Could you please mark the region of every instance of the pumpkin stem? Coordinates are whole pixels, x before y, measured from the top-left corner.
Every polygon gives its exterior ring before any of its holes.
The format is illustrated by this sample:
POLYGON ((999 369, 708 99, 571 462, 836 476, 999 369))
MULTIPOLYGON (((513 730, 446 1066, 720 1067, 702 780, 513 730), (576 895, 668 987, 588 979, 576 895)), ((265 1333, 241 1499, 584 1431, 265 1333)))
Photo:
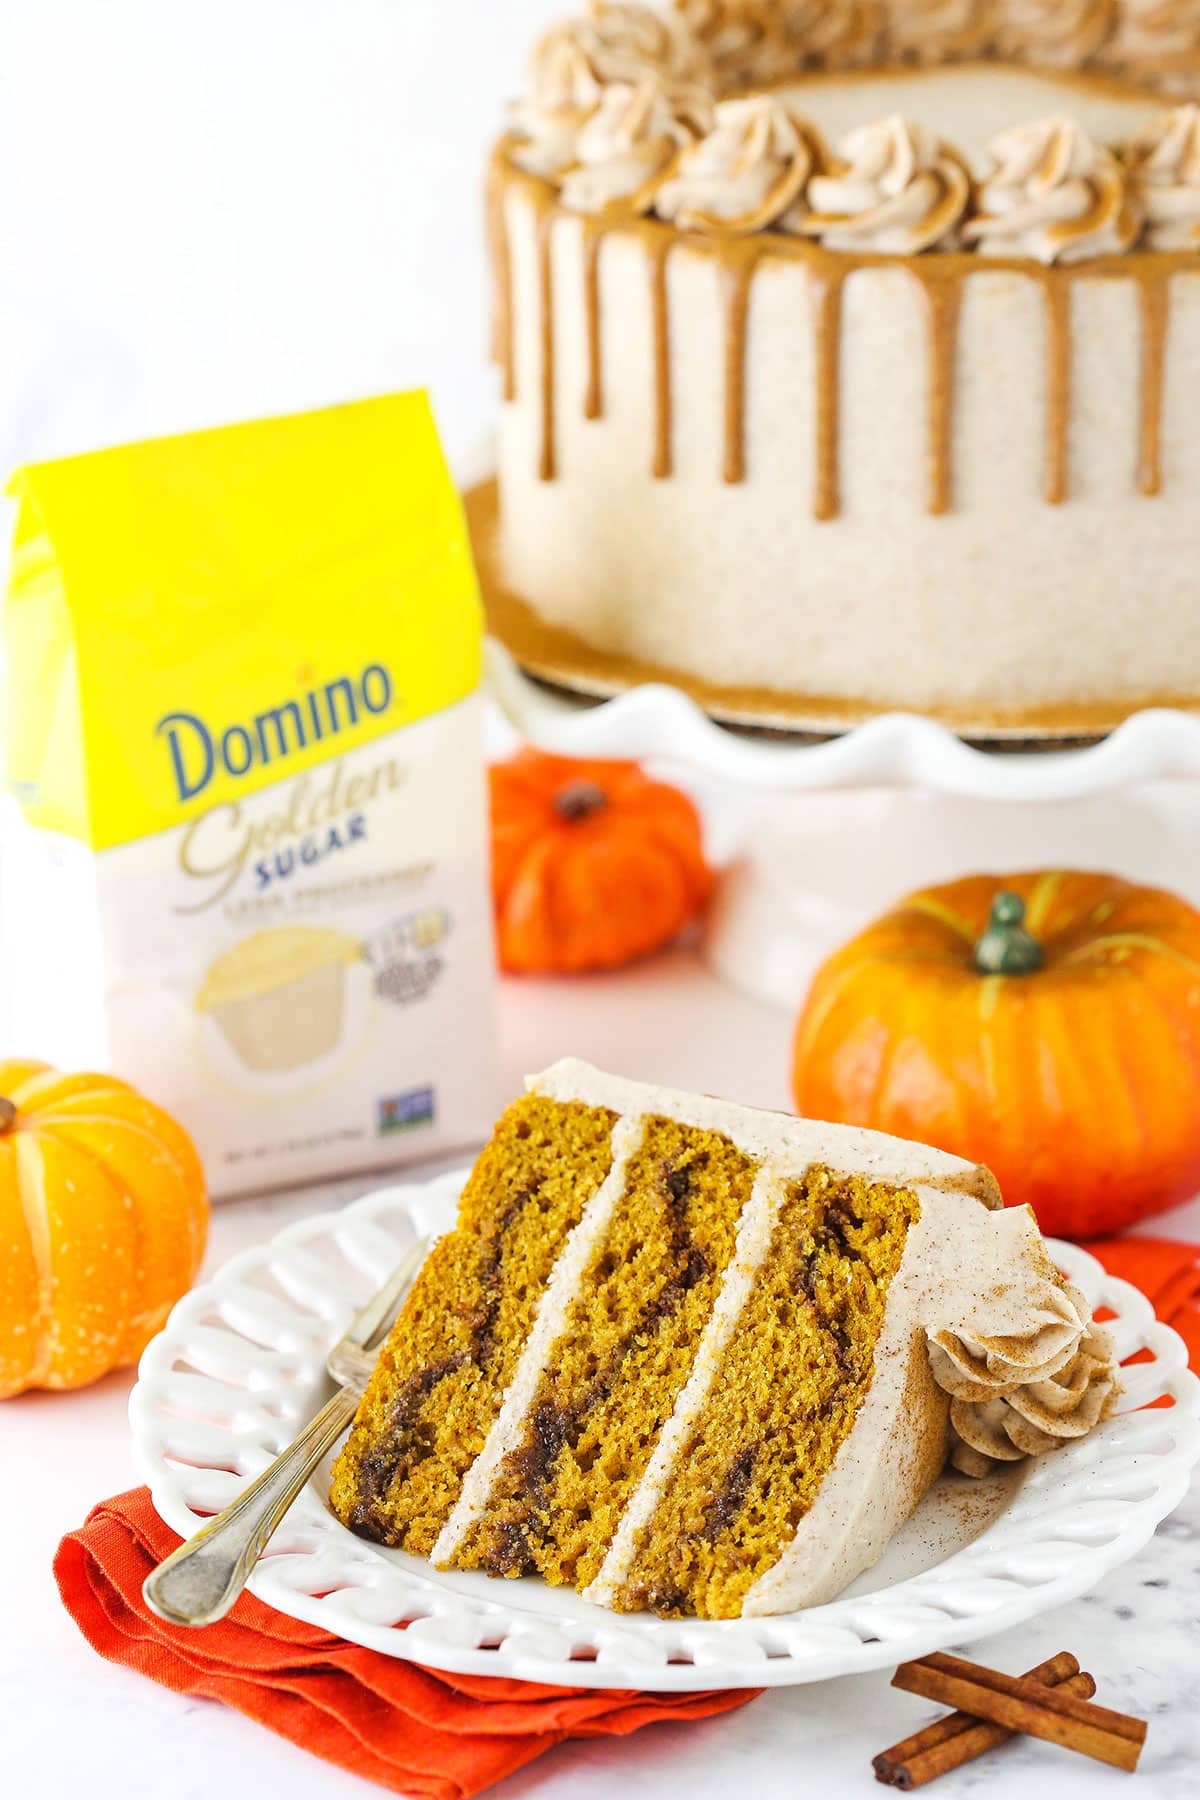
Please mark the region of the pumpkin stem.
POLYGON ((563 786, 554 796, 554 807, 561 817, 571 822, 582 821, 608 804, 608 795, 598 784, 586 781, 575 781, 563 786))
POLYGON ((0 1137, 6 1134, 14 1127, 17 1117, 18 1110, 14 1102, 6 1097, 0 1096, 0 1137))
POLYGON ((977 972, 984 975, 1024 975, 1037 972, 1044 966, 1045 956, 1043 947, 1025 927, 1025 902, 1018 894, 1002 890, 993 899, 987 926, 974 948, 973 963, 977 972))

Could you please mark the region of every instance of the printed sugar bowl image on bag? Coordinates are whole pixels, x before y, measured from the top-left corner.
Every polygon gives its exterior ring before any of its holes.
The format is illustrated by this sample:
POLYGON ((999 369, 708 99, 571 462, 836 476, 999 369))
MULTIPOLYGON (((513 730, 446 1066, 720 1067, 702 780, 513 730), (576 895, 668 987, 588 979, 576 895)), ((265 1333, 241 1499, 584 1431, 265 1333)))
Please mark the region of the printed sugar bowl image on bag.
POLYGON ((94 1064, 140 1084, 191 1129, 217 1194, 395 1162, 481 1139, 494 1112, 491 919, 486 877, 485 794, 481 733, 481 609, 462 516, 424 395, 412 394, 118 448, 25 469, 12 484, 19 508, 6 626, 10 672, 8 778, 24 819, 4 851, 4 992, 22 1043, 53 1062, 94 1064))

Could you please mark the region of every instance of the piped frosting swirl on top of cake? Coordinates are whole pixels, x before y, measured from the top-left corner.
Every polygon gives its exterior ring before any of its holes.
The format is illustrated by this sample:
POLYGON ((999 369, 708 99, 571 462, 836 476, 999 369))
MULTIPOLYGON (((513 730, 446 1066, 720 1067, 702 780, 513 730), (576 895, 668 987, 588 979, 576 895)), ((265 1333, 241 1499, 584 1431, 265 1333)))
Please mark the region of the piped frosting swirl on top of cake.
POLYGON ((969 202, 972 183, 966 165, 952 149, 919 126, 895 115, 850 133, 840 146, 840 162, 810 180, 804 209, 796 208, 783 221, 787 229, 818 238, 830 249, 907 254, 954 246, 969 202))
POLYGON ((526 94, 511 110, 507 155, 516 166, 557 186, 568 211, 635 215, 652 210, 684 229, 736 236, 771 230, 816 238, 830 250, 900 255, 961 248, 1048 264, 1079 262, 1132 249, 1192 251, 1192 165, 1187 108, 1150 147, 1097 144, 1068 113, 1018 125, 992 140, 993 169, 974 181, 964 154, 920 124, 894 115, 865 122, 831 155, 790 98, 755 89, 804 69, 919 61, 936 65, 992 47, 1036 66, 1085 68, 1107 60, 1191 70, 1200 89, 1200 0, 1176 0, 1157 11, 1130 0, 800 0, 679 0, 670 8, 594 0, 589 12, 544 33, 530 61, 526 94))
POLYGON ((1002 55, 1047 67, 1073 69, 1085 66, 1104 44, 1113 29, 1116 13, 1115 0, 1001 0, 997 13, 996 47, 1002 55))
POLYGON ((1190 103, 1165 114, 1131 147, 1128 158, 1131 182, 1145 220, 1145 241, 1150 248, 1166 251, 1200 250, 1200 107, 1190 103))
POLYGON ((1104 61, 1140 78, 1152 80, 1170 93, 1200 90, 1200 7, 1195 0, 1123 0, 1112 35, 1105 46, 1104 61))
POLYGON ((547 179, 559 178, 576 163, 579 133, 601 99, 602 86, 578 37, 567 31, 550 32, 537 47, 530 62, 527 95, 510 108, 509 119, 513 137, 510 153, 516 166, 547 179))
POLYGON ((709 103, 703 90, 671 90, 655 75, 644 75, 635 83, 613 83, 604 88, 598 105, 578 132, 575 165, 564 175, 561 200, 569 210, 594 214, 616 209, 636 214, 649 210, 661 185, 675 167, 683 147, 693 142, 709 121, 709 103))
POLYGON ((994 36, 996 8, 995 0, 889 0, 888 13, 887 52, 891 60, 933 65, 983 55, 994 36))
POLYGON ((635 82, 646 72, 656 72, 669 82, 706 81, 711 79, 711 61, 703 45, 682 14, 670 9, 634 3, 630 0, 592 0, 585 14, 551 25, 534 51, 534 62, 553 54, 564 39, 581 51, 598 83, 635 82))
POLYGON ((997 167, 982 185, 977 213, 964 225, 965 236, 985 254, 1034 258, 1041 263, 1070 262, 1129 250, 1140 234, 1140 219, 1125 169, 1111 151, 1094 143, 1076 122, 1066 117, 1054 117, 1013 128, 994 139, 990 149, 997 167))
POLYGON ((712 131, 682 152, 676 173, 662 185, 655 198, 655 212, 684 229, 742 234, 766 229, 801 199, 822 150, 814 132, 771 96, 763 95, 718 104, 712 131))

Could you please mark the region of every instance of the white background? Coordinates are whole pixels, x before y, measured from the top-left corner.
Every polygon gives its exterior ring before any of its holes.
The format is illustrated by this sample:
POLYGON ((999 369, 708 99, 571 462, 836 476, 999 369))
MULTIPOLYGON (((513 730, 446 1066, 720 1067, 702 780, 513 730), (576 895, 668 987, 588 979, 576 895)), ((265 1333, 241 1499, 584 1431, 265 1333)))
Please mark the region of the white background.
POLYGON ((564 0, 0 0, 0 467, 127 438, 300 408, 409 385, 429 385, 451 455, 471 450, 488 420, 494 387, 484 354, 484 286, 480 186, 481 164, 538 30, 564 10, 564 0))
MULTIPOLYGON (((0 467, 136 436, 314 405, 407 385, 429 384, 451 456, 470 456, 490 420, 494 385, 485 361, 480 166, 530 42, 564 0, 0 0, 0 467)), ((43 1800, 149 1800, 286 1793, 300 1800, 348 1800, 371 1791, 223 1709, 182 1700, 95 1659, 56 1602, 48 1566, 55 1541, 101 1496, 132 1483, 123 1415, 130 1378, 118 1373, 82 1397, 30 1396, 0 1410, 0 1792, 43 1800)), ((606 1744, 567 1747, 502 1790, 503 1799, 601 1800, 615 1792, 709 1800, 741 1790, 777 1800, 807 1793, 873 1794, 868 1756, 929 1714, 876 1676, 768 1696, 734 1718, 606 1744)), ((682 951, 615 980, 582 984, 502 984, 501 1023, 507 1084, 568 1048, 628 1071, 769 1104, 785 1104, 788 1021, 723 991, 682 951)), ((1104 1592, 986 1648, 995 1663, 1016 1670, 1067 1644, 1089 1656, 1108 1702, 1154 1715, 1141 1795, 1184 1792, 1193 1750, 1200 1650, 1195 1599, 1198 1512, 1194 1499, 1104 1592)), ((1123 1778, 1052 1751, 1025 1746, 992 1758, 946 1788, 1004 1800, 1055 1788, 1061 1800, 1116 1793, 1123 1778)), ((314 1192, 224 1206, 217 1215, 209 1267, 330 1199, 314 1192)), ((1194 1208, 1166 1228, 1196 1234, 1194 1208)))

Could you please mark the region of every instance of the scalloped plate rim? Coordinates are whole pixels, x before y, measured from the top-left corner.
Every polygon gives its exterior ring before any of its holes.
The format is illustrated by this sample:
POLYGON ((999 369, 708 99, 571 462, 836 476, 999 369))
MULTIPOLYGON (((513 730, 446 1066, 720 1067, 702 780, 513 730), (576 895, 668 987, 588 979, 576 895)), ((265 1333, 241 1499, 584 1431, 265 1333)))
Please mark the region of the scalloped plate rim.
MULTIPOLYGON (((1013 1587, 1012 1599, 992 1607, 949 1612, 906 1630, 864 1637, 847 1615, 878 1613, 885 1624, 888 1606, 938 1607, 934 1589, 953 1579, 942 1573, 978 1547, 1005 1516, 1003 1510, 981 1534, 940 1564, 865 1595, 838 1598, 817 1608, 755 1620, 673 1621, 614 1615, 596 1607, 592 1636, 629 1639, 630 1660, 602 1651, 603 1660, 541 1658, 502 1643, 507 1633, 544 1629, 576 1639, 589 1635, 555 1612, 540 1613, 525 1597, 519 1607, 499 1596, 470 1602, 453 1588, 438 1586, 436 1573, 416 1578, 437 1592, 437 1617, 484 1620, 500 1648, 443 1643, 392 1624, 376 1624, 337 1604, 341 1593, 376 1584, 355 1582, 326 1596, 300 1591, 279 1579, 283 1569, 324 1553, 323 1549, 274 1552, 260 1563, 248 1587, 261 1601, 294 1618, 387 1655, 451 1673, 522 1679, 550 1685, 677 1692, 802 1684, 895 1665, 900 1661, 1005 1631, 1088 1591, 1111 1570, 1135 1556, 1186 1494, 1192 1469, 1200 1459, 1200 1380, 1189 1371, 1179 1335, 1157 1320, 1150 1329, 1161 1350, 1186 1363, 1174 1378, 1177 1415, 1193 1422, 1169 1451, 1156 1457, 1152 1492, 1121 1503, 1129 1513, 1112 1539, 1096 1546, 1052 1539, 1070 1559, 1066 1571, 1045 1581, 1003 1576, 1013 1587), (700 1642, 743 1637, 754 1643, 754 1653, 656 1664, 639 1661, 633 1650, 638 1637, 647 1634, 700 1642), (816 1643, 829 1631, 847 1634, 847 1642, 826 1645, 819 1659, 796 1654, 808 1633, 816 1643), (799 1642, 788 1650, 763 1652, 763 1640, 785 1631, 799 1642)), ((189 1533, 197 1524, 153 1431, 158 1383, 182 1352, 183 1337, 228 1290, 269 1265, 279 1252, 317 1239, 353 1235, 354 1225, 400 1214, 414 1223, 414 1208, 452 1207, 469 1170, 465 1168, 431 1178, 378 1188, 347 1206, 294 1222, 260 1245, 239 1252, 181 1300, 142 1358, 129 1406, 134 1461, 160 1517, 177 1532, 189 1533)), ((1144 1315, 1148 1303, 1139 1290, 1109 1274, 1083 1248, 1047 1240, 1109 1302, 1127 1292, 1132 1313, 1144 1315)), ((360 1570, 368 1557, 384 1571, 395 1568, 388 1555, 356 1538, 327 1513, 312 1527, 338 1541, 360 1570)), ((966 1582, 996 1580, 985 1571, 963 1570, 966 1582)), ((317 1389, 308 1383, 301 1406, 314 1410, 317 1389)))

